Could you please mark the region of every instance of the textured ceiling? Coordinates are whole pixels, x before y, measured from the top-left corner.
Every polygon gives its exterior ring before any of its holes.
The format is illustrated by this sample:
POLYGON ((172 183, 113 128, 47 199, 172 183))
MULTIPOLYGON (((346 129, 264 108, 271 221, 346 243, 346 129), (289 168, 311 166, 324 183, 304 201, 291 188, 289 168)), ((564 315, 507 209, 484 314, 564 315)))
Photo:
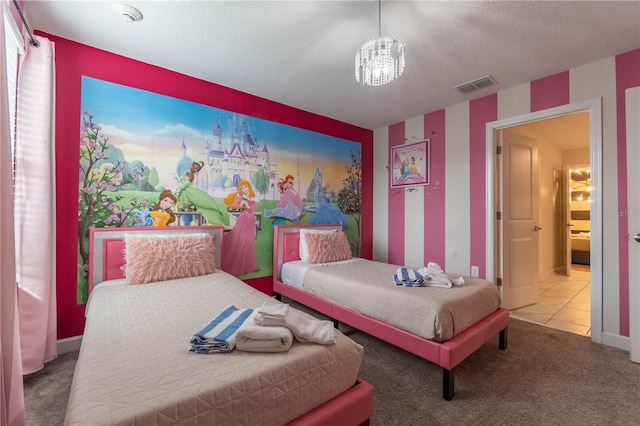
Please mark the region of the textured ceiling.
POLYGON ((640 47, 640 1, 532 1, 471 1, 382 1, 381 32, 406 43, 406 70, 400 79, 382 87, 367 87, 357 83, 354 77, 354 54, 363 42, 378 36, 378 2, 367 1, 127 1, 143 13, 143 20, 135 23, 124 23, 114 6, 121 2, 103 1, 26 1, 24 9, 31 28, 72 40, 365 128, 373 130, 452 105, 640 47), (459 94, 453 87, 489 74, 499 81, 497 85, 466 95, 459 94))

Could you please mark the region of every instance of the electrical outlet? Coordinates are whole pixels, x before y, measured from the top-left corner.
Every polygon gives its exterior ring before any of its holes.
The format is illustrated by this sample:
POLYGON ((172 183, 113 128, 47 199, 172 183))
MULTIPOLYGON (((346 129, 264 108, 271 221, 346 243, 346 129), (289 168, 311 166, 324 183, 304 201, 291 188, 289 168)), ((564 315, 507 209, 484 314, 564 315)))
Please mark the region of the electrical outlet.
POLYGON ((471 276, 474 277, 479 277, 479 267, 477 266, 471 266, 471 276))

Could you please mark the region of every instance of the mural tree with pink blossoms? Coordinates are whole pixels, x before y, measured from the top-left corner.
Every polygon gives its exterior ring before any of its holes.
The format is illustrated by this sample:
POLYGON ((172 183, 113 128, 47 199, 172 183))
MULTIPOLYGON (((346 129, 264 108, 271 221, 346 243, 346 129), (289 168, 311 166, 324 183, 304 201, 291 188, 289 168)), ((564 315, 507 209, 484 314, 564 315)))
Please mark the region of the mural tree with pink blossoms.
MULTIPOLYGON (((101 127, 93 122, 93 117, 89 112, 85 112, 82 117, 80 145, 80 187, 78 205, 78 231, 79 269, 78 280, 86 282, 87 274, 89 253, 88 240, 90 228, 110 226, 114 227, 127 226, 132 226, 136 224, 136 212, 141 208, 146 209, 150 203, 146 199, 140 200, 134 198, 128 203, 120 203, 124 196, 120 195, 107 194, 117 190, 119 186, 127 182, 136 181, 142 177, 145 170, 138 167, 129 167, 124 159, 116 160, 107 157, 107 151, 113 147, 108 144, 108 138, 100 135, 101 127)), ((87 284, 78 286, 78 303, 86 302, 87 294, 87 284)))

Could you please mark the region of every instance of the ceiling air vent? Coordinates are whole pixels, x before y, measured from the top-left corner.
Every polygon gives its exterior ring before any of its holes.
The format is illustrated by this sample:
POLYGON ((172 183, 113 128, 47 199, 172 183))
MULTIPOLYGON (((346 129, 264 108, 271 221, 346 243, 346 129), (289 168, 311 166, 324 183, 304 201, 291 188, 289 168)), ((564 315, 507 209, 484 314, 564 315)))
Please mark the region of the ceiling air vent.
POLYGON ((466 94, 497 84, 497 81, 490 75, 488 75, 477 79, 454 87, 458 91, 463 94, 466 94))

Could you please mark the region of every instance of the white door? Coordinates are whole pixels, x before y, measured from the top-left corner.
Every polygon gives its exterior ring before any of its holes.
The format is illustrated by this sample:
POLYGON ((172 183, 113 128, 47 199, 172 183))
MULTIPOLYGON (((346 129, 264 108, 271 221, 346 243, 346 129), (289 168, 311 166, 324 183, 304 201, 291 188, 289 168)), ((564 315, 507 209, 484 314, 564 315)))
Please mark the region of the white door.
POLYGON ((539 234, 542 230, 539 225, 539 174, 538 151, 535 139, 511 133, 507 130, 502 130, 502 152, 500 161, 502 181, 500 198, 502 202, 502 241, 502 279, 503 291, 502 307, 513 309, 537 303, 538 298, 539 274, 538 258, 539 234))
POLYGON ((573 226, 571 222, 571 195, 570 191, 571 179, 571 168, 569 164, 565 164, 563 167, 563 199, 564 207, 563 211, 564 235, 564 241, 563 245, 566 270, 566 275, 571 276, 572 255, 571 250, 571 227, 573 226))
POLYGON ((640 86, 626 90, 627 170, 628 209, 629 261, 629 304, 630 340, 631 344, 630 357, 631 361, 640 363, 640 250, 640 185, 637 184, 640 180, 640 120, 640 86))

